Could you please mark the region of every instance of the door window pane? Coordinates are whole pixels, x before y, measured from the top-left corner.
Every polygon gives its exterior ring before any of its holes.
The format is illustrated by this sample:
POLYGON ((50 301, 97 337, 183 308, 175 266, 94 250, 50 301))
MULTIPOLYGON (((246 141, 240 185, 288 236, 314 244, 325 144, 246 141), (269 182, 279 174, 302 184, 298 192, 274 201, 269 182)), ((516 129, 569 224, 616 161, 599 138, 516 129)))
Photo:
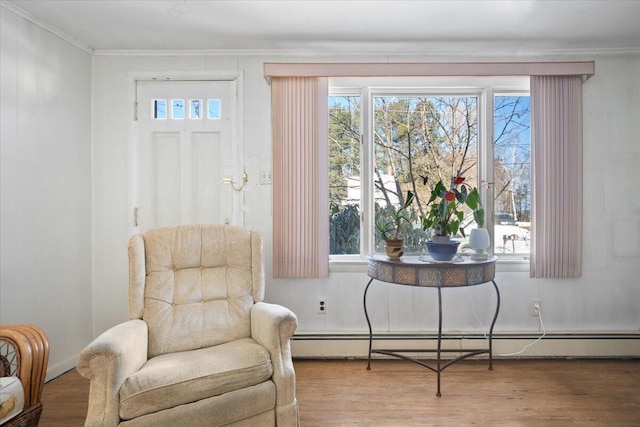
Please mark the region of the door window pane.
POLYGON ((152 99, 152 119, 167 119, 167 101, 164 99, 152 99))
POLYGON ((210 119, 220 119, 221 115, 221 104, 219 99, 208 99, 207 102, 207 107, 208 113, 207 118, 210 119))
POLYGON ((192 119, 202 119, 202 100, 200 99, 191 99, 189 102, 190 109, 189 118, 192 119))
POLYGON ((184 100, 182 99, 173 99, 172 102, 172 119, 184 119, 185 117, 185 109, 184 100))

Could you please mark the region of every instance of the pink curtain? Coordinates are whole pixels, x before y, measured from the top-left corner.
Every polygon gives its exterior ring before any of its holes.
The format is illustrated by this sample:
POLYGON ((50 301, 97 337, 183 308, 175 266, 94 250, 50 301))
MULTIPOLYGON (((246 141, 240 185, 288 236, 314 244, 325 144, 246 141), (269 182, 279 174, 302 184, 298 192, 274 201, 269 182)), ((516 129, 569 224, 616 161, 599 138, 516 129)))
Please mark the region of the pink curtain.
POLYGON ((328 276, 329 257, 328 176, 328 78, 308 77, 276 77, 271 80, 272 98, 273 165, 272 181, 273 185, 273 275, 277 278, 312 278, 328 276))
POLYGON ((530 277, 547 278, 580 277, 582 268, 582 234, 583 230, 582 181, 582 76, 531 76, 530 95, 531 102, 532 190, 532 239, 530 277))

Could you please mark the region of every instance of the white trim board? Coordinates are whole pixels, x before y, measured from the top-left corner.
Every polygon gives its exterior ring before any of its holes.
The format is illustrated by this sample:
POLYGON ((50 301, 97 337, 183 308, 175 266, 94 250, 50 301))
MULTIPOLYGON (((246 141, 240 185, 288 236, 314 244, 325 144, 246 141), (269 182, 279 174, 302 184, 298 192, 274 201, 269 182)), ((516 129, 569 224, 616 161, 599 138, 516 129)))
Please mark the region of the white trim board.
MULTIPOLYGON (((628 332, 616 332, 598 333, 548 333, 543 339, 531 346, 524 352, 516 356, 501 356, 519 351, 529 344, 537 340, 540 335, 533 333, 499 333, 494 335, 493 345, 494 349, 494 360, 515 358, 640 358, 640 333, 628 332)), ((292 357, 300 359, 366 359, 368 350, 368 334, 327 334, 299 333, 291 339, 292 357)), ((375 334, 374 348, 435 348, 436 335, 432 334, 375 334)), ((448 334, 443 336, 443 348, 460 348, 461 345, 477 347, 484 346, 484 336, 480 333, 448 334)), ((73 357, 48 368, 46 378, 47 382, 74 368, 78 357, 73 357)), ((374 354, 371 359, 389 359, 389 356, 374 354)), ((459 353, 445 353, 442 358, 454 357, 459 353)), ((426 353, 425 358, 435 358, 435 353, 426 353)), ((477 358, 488 358, 485 353, 477 358)))
MULTIPOLYGON (((640 357, 640 333, 613 332, 595 333, 548 333, 536 343, 541 334, 534 333, 495 333, 493 340, 493 358, 571 357, 582 358, 635 358, 640 357), (523 350, 520 354, 512 355, 523 350)), ((303 334, 295 334, 291 342, 293 358, 366 358, 368 351, 368 334, 303 334)), ((436 349, 436 334, 374 334, 373 348, 398 349, 436 349)), ((443 334, 442 348, 453 349, 486 347, 484 334, 472 333, 468 334, 443 334)), ((435 357, 435 352, 424 352, 426 358, 435 357)), ((452 357, 459 353, 446 353, 442 357, 452 357)), ((375 354, 375 358, 386 357, 375 354)), ((486 354, 478 357, 487 358, 486 354)))

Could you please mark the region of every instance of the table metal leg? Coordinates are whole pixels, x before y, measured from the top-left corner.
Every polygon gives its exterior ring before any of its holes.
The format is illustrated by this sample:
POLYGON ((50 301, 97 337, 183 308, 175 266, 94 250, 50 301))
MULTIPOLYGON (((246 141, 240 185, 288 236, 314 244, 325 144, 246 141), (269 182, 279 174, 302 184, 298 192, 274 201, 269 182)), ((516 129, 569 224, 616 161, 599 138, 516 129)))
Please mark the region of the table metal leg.
POLYGON ((369 287, 374 280, 375 279, 371 278, 366 286, 364 293, 363 302, 364 311, 369 331, 369 340, 368 359, 367 370, 370 370, 372 347, 372 329, 367 309, 367 295, 369 287))
POLYGON ((493 370, 492 358, 493 350, 492 344, 493 332, 494 327, 498 317, 500 306, 500 296, 499 289, 494 279, 492 283, 495 289, 497 298, 496 303, 496 310, 490 327, 489 334, 489 370, 493 370))
MULTIPOLYGON (((436 396, 441 398, 441 375, 442 371, 455 362, 478 354, 489 353, 489 370, 493 370, 493 347, 492 343, 493 337, 493 330, 499 314, 501 301, 499 289, 495 281, 491 280, 496 292, 496 307, 489 331, 489 344, 488 349, 467 349, 465 353, 458 356, 444 363, 442 361, 442 353, 454 351, 454 350, 442 350, 442 330, 443 318, 442 295, 442 288, 437 286, 438 294, 438 328, 436 358, 436 367, 431 366, 427 363, 421 361, 401 354, 403 352, 408 352, 417 351, 412 349, 400 350, 388 350, 378 349, 374 352, 402 358, 419 364, 427 368, 436 373, 437 377, 437 389, 436 396)), ((369 332, 369 342, 367 370, 371 370, 371 362, 373 335, 371 323, 368 313, 367 306, 367 298, 369 287, 375 278, 371 278, 365 288, 363 298, 363 306, 369 332)))
POLYGON ((437 391, 436 396, 439 397, 441 396, 441 366, 441 352, 442 330, 442 294, 441 289, 442 288, 438 287, 438 326, 437 349, 437 368, 436 372, 437 376, 437 391))

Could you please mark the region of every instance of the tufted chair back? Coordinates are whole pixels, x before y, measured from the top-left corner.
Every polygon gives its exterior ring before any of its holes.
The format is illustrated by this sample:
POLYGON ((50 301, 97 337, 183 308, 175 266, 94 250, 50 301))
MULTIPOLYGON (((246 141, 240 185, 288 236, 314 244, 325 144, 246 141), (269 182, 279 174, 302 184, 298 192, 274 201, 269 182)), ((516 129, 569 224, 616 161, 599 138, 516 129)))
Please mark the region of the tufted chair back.
POLYGON ((262 241, 259 235, 246 229, 225 225, 185 225, 155 229, 130 239, 128 250, 130 263, 129 286, 129 306, 131 319, 142 319, 148 324, 149 336, 148 349, 149 357, 170 353, 207 347, 250 336, 250 311, 253 304, 264 299, 264 273, 262 269, 262 241))

